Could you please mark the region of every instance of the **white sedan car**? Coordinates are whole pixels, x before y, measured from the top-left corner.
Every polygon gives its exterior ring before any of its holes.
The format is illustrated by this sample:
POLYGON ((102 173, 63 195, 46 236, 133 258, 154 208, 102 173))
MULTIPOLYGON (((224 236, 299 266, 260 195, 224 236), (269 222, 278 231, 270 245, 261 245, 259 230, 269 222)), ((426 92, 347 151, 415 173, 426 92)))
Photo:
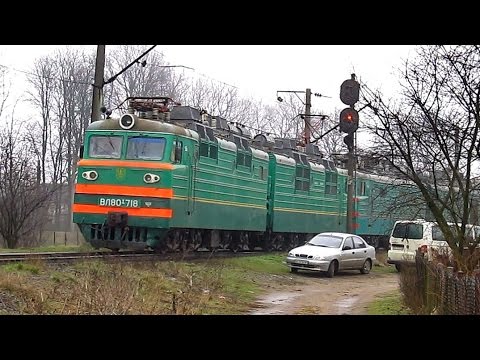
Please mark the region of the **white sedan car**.
POLYGON ((299 270, 318 271, 326 272, 328 277, 332 277, 340 270, 359 270, 363 274, 368 274, 372 267, 375 256, 375 248, 367 244, 363 238, 353 234, 332 232, 330 233, 321 233, 315 236, 304 245, 290 250, 286 259, 286 263, 290 268, 293 273, 299 270))

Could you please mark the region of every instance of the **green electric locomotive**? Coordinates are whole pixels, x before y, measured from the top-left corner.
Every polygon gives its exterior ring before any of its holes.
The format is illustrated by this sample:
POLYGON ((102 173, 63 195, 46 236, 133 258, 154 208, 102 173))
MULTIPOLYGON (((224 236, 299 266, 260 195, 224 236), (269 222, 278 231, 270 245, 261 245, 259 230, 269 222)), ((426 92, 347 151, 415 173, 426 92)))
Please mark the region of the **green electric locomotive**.
MULTIPOLYGON (((126 248, 165 251, 226 248, 236 251, 256 248, 286 250, 307 240, 316 233, 326 231, 345 231, 347 207, 347 172, 321 157, 316 146, 312 144, 300 151, 293 140, 283 139, 270 140, 266 135, 258 135, 253 138, 242 128, 228 123, 225 119, 211 116, 191 107, 175 105, 170 98, 128 98, 129 111, 118 119, 108 118, 92 122, 86 130, 83 155, 79 161, 73 208, 73 218, 87 241, 97 248, 103 247, 115 250, 126 248)), ((357 233, 374 241, 387 235, 396 219, 379 214, 370 195, 374 191, 388 186, 388 178, 358 173, 356 203, 357 233)))

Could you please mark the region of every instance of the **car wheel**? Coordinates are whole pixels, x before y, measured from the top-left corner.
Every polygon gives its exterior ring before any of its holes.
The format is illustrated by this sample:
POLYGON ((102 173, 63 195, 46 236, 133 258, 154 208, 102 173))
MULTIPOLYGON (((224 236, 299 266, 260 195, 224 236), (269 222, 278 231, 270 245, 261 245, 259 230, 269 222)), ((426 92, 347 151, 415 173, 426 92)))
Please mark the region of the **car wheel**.
POLYGON ((336 272, 336 262, 334 259, 330 264, 328 269, 327 272, 327 277, 332 278, 336 272))
POLYGON ((398 273, 399 272, 401 271, 401 267, 400 264, 395 264, 395 267, 398 273))
POLYGON ((297 273, 298 271, 298 269, 296 268, 291 267, 290 270, 292 273, 297 273))
POLYGON ((370 259, 366 259, 364 263, 362 269, 360 269, 360 272, 363 274, 368 274, 370 271, 372 267, 372 263, 370 259))

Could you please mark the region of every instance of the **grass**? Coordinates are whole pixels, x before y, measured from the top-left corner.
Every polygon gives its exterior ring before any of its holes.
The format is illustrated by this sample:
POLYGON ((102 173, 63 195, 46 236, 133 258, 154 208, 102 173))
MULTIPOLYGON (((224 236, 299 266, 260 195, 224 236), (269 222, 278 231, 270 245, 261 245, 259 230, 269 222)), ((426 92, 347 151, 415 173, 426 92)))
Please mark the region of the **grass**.
POLYGON ((376 253, 376 260, 374 261, 374 265, 372 268, 372 272, 379 273, 395 273, 397 272, 394 266, 387 263, 387 251, 385 250, 377 250, 376 253))
POLYGON ((397 271, 393 265, 387 265, 379 264, 375 264, 372 268, 372 272, 377 273, 383 273, 387 274, 392 273, 397 273, 397 271))
POLYGON ((32 274, 38 274, 40 271, 40 267, 36 265, 25 262, 26 263, 21 262, 17 263, 13 263, 1 266, 5 272, 13 272, 24 271, 29 272, 32 274))
POLYGON ((406 315, 411 314, 408 308, 404 306, 401 300, 401 293, 397 290, 393 292, 382 296, 378 299, 368 305, 367 310, 368 315, 406 315))
POLYGON ((274 280, 292 281, 288 274, 288 268, 282 263, 284 255, 269 254, 257 256, 231 259, 213 259, 206 262, 188 263, 184 262, 114 263, 98 261, 87 261, 70 265, 58 266, 36 263, 35 262, 10 264, 0 267, 0 314, 241 314, 248 310, 266 284, 274 280))
POLYGON ((237 267, 246 271, 263 272, 274 274, 289 274, 289 269, 283 262, 285 259, 286 254, 269 254, 271 255, 266 255, 246 257, 227 259, 226 263, 234 267, 237 267))

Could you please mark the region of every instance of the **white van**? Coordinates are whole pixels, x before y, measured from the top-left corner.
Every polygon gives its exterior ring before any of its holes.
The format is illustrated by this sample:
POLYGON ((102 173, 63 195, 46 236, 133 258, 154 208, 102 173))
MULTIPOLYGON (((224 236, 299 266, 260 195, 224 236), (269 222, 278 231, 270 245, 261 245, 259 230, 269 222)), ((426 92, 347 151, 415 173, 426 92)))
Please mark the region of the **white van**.
MULTIPOLYGON (((425 221, 420 219, 413 221, 396 221, 389 240, 390 248, 388 252, 387 263, 394 264, 398 272, 402 263, 415 263, 416 250, 420 248, 423 252, 427 253, 430 258, 434 252, 450 256, 450 248, 445 240, 444 236, 438 225, 434 222, 425 221)), ((474 239, 480 235, 480 227, 467 224, 467 240, 474 239)), ((449 226, 456 226, 453 223, 449 226)))

